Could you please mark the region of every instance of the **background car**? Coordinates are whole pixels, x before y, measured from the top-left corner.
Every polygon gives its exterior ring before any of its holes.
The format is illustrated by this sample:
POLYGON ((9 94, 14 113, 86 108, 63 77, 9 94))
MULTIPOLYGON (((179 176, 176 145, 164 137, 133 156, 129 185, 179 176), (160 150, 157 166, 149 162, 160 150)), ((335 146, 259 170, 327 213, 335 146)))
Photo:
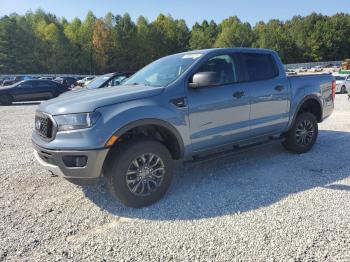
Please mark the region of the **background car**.
POLYGON ((297 73, 307 72, 307 68, 303 67, 300 67, 295 70, 297 73))
POLYGON ((339 93, 343 94, 350 90, 350 76, 348 75, 333 75, 336 81, 336 92, 339 93))
POLYGON ((62 93, 63 93, 69 90, 59 83, 47 80, 26 80, 19 82, 9 86, 0 88, 0 105, 8 105, 12 104, 12 102, 33 101, 47 100, 56 97, 62 93))
POLYGON ((323 67, 319 66, 313 66, 315 67, 311 68, 311 72, 322 72, 323 71, 323 67))
MULTIPOLYGON (((121 84, 123 80, 124 80, 134 74, 134 72, 114 72, 116 73, 111 73, 107 74, 97 77, 91 81, 87 86, 86 84, 86 88, 91 89, 103 88, 105 87, 112 86, 116 86, 121 84)), ((73 90, 81 89, 82 87, 78 86, 73 90)))
POLYGON ((28 80, 34 78, 30 76, 26 76, 26 75, 24 76, 15 76, 14 78, 6 80, 3 81, 2 85, 4 86, 8 86, 24 80, 28 80))
POLYGON ((40 77, 39 79, 46 80, 53 80, 54 78, 55 77, 51 77, 43 76, 44 77, 40 77))
POLYGON ((74 88, 77 84, 77 80, 73 77, 56 77, 53 81, 57 82, 58 83, 59 83, 67 88, 71 88, 70 89, 74 88))
POLYGON ((82 79, 77 81, 77 85, 81 86, 82 87, 86 86, 86 85, 92 81, 95 77, 93 76, 90 76, 86 77, 82 79))
POLYGON ((294 70, 290 69, 286 69, 285 71, 287 75, 297 75, 297 74, 294 70))
POLYGON ((10 80, 10 77, 4 76, 5 77, 1 77, 0 80, 0 87, 2 85, 4 81, 9 80, 10 80))

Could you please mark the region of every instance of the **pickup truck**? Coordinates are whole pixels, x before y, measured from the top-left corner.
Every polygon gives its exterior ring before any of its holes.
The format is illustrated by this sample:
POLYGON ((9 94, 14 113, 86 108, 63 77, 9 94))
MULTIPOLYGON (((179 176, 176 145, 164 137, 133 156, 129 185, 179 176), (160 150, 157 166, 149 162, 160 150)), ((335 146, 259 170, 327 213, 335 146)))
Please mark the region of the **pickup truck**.
POLYGON ((263 49, 231 48, 229 49, 213 49, 193 51, 171 55, 153 62, 136 73, 119 86, 73 92, 42 103, 38 108, 35 118, 35 129, 32 136, 35 157, 45 168, 74 182, 79 183, 104 177, 112 193, 124 204, 131 207, 141 207, 149 205, 157 201, 164 195, 171 184, 173 165, 176 161, 196 161, 229 151, 279 140, 288 151, 298 154, 308 152, 313 146, 318 136, 318 124, 330 115, 334 109, 335 81, 331 75, 287 76, 277 52, 263 49))
POLYGON ((335 77, 336 83, 336 92, 339 93, 344 94, 348 91, 350 90, 350 75, 340 74, 336 75, 332 75, 335 77))

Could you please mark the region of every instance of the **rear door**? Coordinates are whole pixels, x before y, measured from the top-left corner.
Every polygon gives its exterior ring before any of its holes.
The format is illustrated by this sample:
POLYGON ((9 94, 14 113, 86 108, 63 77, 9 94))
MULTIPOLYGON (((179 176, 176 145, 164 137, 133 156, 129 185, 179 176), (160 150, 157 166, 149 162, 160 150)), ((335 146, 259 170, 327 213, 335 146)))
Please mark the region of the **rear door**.
POLYGON ((54 89, 54 84, 51 84, 50 81, 46 80, 41 80, 37 82, 36 90, 37 96, 36 98, 39 100, 44 100, 49 99, 54 97, 55 90, 54 89))
POLYGON ((250 124, 251 136, 257 136, 277 133, 285 129, 289 119, 289 83, 284 72, 279 72, 280 70, 273 55, 269 53, 246 53, 238 53, 239 61, 245 72, 245 89, 249 90, 251 107, 250 118, 250 124))

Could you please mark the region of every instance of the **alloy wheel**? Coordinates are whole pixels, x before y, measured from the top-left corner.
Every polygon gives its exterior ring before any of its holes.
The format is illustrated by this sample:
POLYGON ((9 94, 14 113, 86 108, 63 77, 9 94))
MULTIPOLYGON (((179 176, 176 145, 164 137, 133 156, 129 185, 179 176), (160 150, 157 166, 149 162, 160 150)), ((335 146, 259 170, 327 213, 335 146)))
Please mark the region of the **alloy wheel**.
POLYGON ((311 143, 315 132, 314 127, 311 121, 307 120, 304 120, 300 122, 296 130, 296 141, 299 145, 306 146, 311 143))
POLYGON ((132 194, 139 196, 145 196, 149 195, 154 192, 159 188, 163 181, 165 173, 165 167, 163 162, 161 158, 155 154, 151 153, 147 153, 139 156, 134 159, 129 166, 128 170, 126 174, 126 182, 129 190, 132 194))

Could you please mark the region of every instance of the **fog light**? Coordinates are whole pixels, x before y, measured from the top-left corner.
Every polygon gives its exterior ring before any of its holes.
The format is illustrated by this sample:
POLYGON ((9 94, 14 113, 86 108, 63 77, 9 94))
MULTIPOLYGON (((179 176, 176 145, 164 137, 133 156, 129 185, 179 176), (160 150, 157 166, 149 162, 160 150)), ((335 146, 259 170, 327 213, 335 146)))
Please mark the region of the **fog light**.
POLYGON ((68 167, 85 167, 87 163, 87 156, 63 156, 63 159, 62 157, 64 164, 68 167))

